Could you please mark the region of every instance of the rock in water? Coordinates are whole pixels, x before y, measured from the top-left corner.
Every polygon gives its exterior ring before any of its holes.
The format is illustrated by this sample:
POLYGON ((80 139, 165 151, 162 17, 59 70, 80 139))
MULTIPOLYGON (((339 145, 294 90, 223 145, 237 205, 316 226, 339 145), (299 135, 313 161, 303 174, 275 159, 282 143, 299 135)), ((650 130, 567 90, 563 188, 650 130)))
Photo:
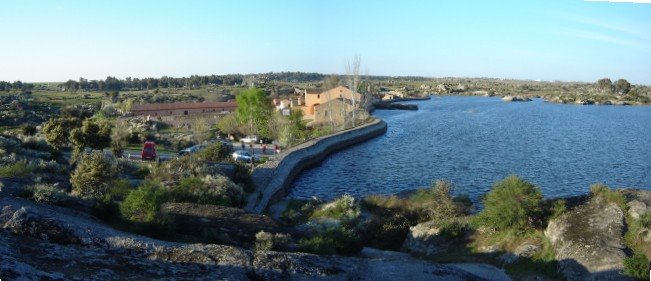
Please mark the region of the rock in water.
POLYGON ((545 231, 545 235, 549 238, 556 253, 556 258, 559 262, 561 273, 569 280, 616 280, 627 279, 622 275, 625 245, 623 237, 624 229, 624 213, 617 204, 604 202, 596 198, 587 203, 579 206, 572 210, 551 221, 545 231))

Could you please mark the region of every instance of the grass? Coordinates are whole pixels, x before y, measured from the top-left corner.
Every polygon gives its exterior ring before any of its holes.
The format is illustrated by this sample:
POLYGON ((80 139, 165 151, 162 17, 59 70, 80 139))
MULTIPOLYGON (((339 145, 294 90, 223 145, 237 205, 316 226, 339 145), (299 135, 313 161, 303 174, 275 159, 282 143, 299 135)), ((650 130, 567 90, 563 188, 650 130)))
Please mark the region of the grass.
POLYGON ((11 164, 0 166, 0 178, 24 178, 28 176, 32 171, 32 169, 25 160, 22 160, 11 164))

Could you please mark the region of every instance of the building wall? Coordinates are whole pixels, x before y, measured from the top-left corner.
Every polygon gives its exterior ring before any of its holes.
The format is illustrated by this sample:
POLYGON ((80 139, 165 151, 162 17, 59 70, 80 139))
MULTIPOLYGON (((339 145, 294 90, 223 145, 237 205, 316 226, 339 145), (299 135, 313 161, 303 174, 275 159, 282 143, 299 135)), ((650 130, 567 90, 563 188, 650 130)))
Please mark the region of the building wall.
POLYGON ((315 107, 314 114, 314 124, 329 123, 331 122, 330 116, 332 116, 332 120, 337 124, 344 124, 347 114, 351 112, 353 109, 352 105, 347 102, 340 100, 334 100, 325 104, 319 105, 315 107))

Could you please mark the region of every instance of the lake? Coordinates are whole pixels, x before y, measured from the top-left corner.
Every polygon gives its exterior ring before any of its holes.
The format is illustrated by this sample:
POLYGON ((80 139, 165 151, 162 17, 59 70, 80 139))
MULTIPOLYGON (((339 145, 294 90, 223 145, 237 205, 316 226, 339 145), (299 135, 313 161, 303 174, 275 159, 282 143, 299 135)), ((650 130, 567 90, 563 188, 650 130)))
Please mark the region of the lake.
POLYGON ((456 194, 467 194, 475 201, 489 191, 494 182, 512 174, 516 174, 540 187, 546 197, 562 197, 589 193, 590 184, 602 182, 612 187, 627 187, 651 189, 651 106, 585 106, 547 103, 539 99, 529 102, 503 102, 499 98, 447 96, 433 98, 428 101, 410 102, 419 106, 419 111, 400 111, 378 110, 373 115, 388 122, 388 132, 384 135, 333 154, 317 166, 303 171, 294 181, 289 197, 308 198, 313 196, 327 200, 346 193, 358 197, 374 194, 394 194, 405 190, 430 186, 436 179, 446 179, 454 184, 456 194))

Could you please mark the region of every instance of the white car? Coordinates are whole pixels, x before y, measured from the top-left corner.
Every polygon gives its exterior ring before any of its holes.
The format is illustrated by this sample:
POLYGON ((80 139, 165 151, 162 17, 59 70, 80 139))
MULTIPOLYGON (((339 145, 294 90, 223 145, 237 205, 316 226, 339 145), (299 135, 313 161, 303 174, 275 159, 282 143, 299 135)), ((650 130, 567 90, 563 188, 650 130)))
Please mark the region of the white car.
POLYGON ((235 161, 250 162, 252 161, 250 160, 254 157, 253 155, 250 151, 242 150, 238 150, 233 153, 232 156, 235 161))
POLYGON ((247 136, 239 140, 242 142, 245 143, 257 143, 258 141, 258 137, 254 135, 250 136, 247 136))

